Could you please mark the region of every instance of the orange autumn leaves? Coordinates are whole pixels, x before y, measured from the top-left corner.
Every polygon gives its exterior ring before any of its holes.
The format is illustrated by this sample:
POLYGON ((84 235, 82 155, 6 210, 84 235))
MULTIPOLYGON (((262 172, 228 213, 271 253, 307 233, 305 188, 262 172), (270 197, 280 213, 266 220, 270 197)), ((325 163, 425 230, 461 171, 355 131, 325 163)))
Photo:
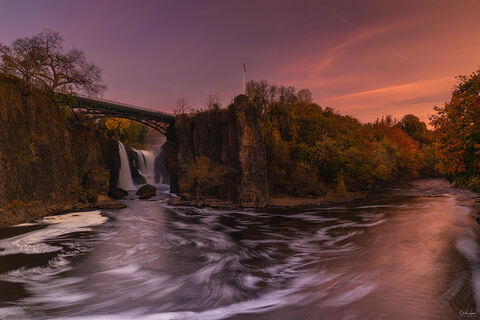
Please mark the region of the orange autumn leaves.
POLYGON ((118 118, 105 118, 100 121, 99 126, 106 134, 114 139, 121 141, 129 145, 137 148, 141 148, 145 145, 148 131, 148 127, 143 124, 128 119, 118 118))
POLYGON ((316 196, 328 193, 344 193, 348 191, 362 190, 387 183, 432 174, 434 161, 431 133, 415 115, 407 115, 398 122, 389 115, 369 124, 363 124, 351 116, 343 116, 330 108, 322 108, 309 99, 302 99, 295 88, 287 88, 270 85, 264 81, 257 83, 251 82, 247 94, 249 101, 259 110, 261 127, 264 137, 267 157, 269 188, 271 194, 286 194, 296 196, 316 196))
POLYGON ((480 70, 469 75, 457 77, 461 82, 453 89, 451 100, 442 107, 434 107, 437 114, 431 117, 431 123, 435 130, 436 141, 435 146, 435 150, 438 160, 436 167, 439 172, 443 174, 452 182, 459 186, 465 186, 474 190, 480 190, 480 99, 479 95, 480 91, 480 70))

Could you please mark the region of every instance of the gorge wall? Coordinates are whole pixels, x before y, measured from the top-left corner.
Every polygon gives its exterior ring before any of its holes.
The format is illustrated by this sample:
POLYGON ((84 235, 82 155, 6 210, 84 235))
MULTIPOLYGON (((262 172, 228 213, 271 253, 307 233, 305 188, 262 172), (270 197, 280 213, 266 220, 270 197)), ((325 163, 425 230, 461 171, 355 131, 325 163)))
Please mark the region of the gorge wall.
POLYGON ((266 157, 264 142, 259 125, 257 110, 249 104, 246 96, 242 95, 236 97, 233 104, 227 109, 211 110, 188 115, 182 115, 178 117, 172 132, 176 136, 176 141, 168 141, 166 147, 166 164, 170 177, 171 192, 178 194, 188 203, 195 205, 221 205, 260 206, 265 205, 267 196, 266 157))
POLYGON ((119 167, 118 144, 93 127, 85 126, 77 126, 66 129, 62 113, 47 96, 36 90, 25 96, 20 89, 21 83, 17 80, 0 75, 0 226, 24 222, 54 212, 85 206, 83 203, 94 202, 97 195, 107 195, 110 184, 117 181, 119 167))

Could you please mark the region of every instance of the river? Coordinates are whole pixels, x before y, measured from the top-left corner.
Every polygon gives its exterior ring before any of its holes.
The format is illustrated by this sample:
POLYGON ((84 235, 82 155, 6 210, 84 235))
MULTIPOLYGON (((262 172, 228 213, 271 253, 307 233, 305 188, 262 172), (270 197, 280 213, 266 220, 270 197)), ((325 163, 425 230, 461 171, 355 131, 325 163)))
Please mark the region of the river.
POLYGON ((480 275, 479 226, 476 221, 476 195, 468 191, 454 189, 443 179, 425 179, 382 191, 362 200, 343 205, 302 209, 273 208, 262 210, 218 210, 167 206, 165 193, 150 201, 125 200, 128 208, 116 211, 93 211, 47 217, 38 222, 0 229, 0 319, 138 319, 142 320, 169 319, 440 319, 477 318, 477 300, 480 304, 480 275))

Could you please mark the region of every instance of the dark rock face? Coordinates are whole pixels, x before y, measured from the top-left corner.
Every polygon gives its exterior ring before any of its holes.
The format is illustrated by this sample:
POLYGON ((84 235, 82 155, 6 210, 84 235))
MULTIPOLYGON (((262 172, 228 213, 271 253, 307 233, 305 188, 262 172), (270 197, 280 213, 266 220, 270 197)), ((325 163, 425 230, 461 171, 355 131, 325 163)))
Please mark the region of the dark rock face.
POLYGON ((110 139, 101 132, 90 126, 76 126, 67 130, 61 115, 62 110, 56 107, 50 99, 40 92, 33 92, 27 96, 21 94, 18 80, 8 78, 0 75, 0 226, 28 221, 50 213, 82 207, 79 203, 83 201, 95 202, 98 195, 107 193, 112 181, 116 182, 120 165, 117 142, 110 139))
POLYGON ((126 145, 125 146, 130 166, 130 169, 132 176, 133 183, 138 185, 141 184, 145 184, 146 182, 145 178, 140 174, 138 169, 139 167, 138 158, 136 153, 130 146, 126 145))
POLYGON ((143 186, 135 193, 140 196, 139 199, 148 199, 156 195, 156 187, 155 187, 151 185, 147 184, 143 186))
POLYGON ((226 110, 211 110, 177 118, 174 128, 169 128, 176 137, 177 141, 168 141, 166 145, 166 164, 170 178, 171 191, 193 202, 200 201, 207 204, 219 202, 243 206, 265 206, 267 194, 266 155, 264 143, 259 124, 257 110, 248 104, 247 96, 242 95, 237 97, 232 105, 226 110))
POLYGON ((109 197, 113 198, 114 199, 124 199, 127 197, 128 193, 128 192, 120 188, 110 188, 109 193, 108 192, 109 197))
POLYGON ((162 147, 160 154, 155 158, 155 163, 154 161, 155 169, 155 182, 157 183, 170 184, 170 180, 167 168, 166 167, 166 145, 165 143, 162 147))

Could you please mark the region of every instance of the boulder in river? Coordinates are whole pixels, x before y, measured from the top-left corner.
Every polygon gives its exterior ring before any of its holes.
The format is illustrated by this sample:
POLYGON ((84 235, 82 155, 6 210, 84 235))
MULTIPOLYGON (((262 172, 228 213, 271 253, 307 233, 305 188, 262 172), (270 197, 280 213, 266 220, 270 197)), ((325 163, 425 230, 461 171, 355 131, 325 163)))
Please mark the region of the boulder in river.
POLYGON ((128 192, 120 188, 114 188, 109 191, 109 195, 111 198, 118 199, 124 199, 128 194, 128 192))
POLYGON ((156 195, 156 187, 152 186, 153 185, 146 184, 139 189, 136 194, 140 196, 139 199, 148 199, 156 195))
POLYGON ((120 209, 128 207, 123 203, 121 203, 107 196, 101 195, 99 195, 95 203, 95 207, 101 209, 120 209))

